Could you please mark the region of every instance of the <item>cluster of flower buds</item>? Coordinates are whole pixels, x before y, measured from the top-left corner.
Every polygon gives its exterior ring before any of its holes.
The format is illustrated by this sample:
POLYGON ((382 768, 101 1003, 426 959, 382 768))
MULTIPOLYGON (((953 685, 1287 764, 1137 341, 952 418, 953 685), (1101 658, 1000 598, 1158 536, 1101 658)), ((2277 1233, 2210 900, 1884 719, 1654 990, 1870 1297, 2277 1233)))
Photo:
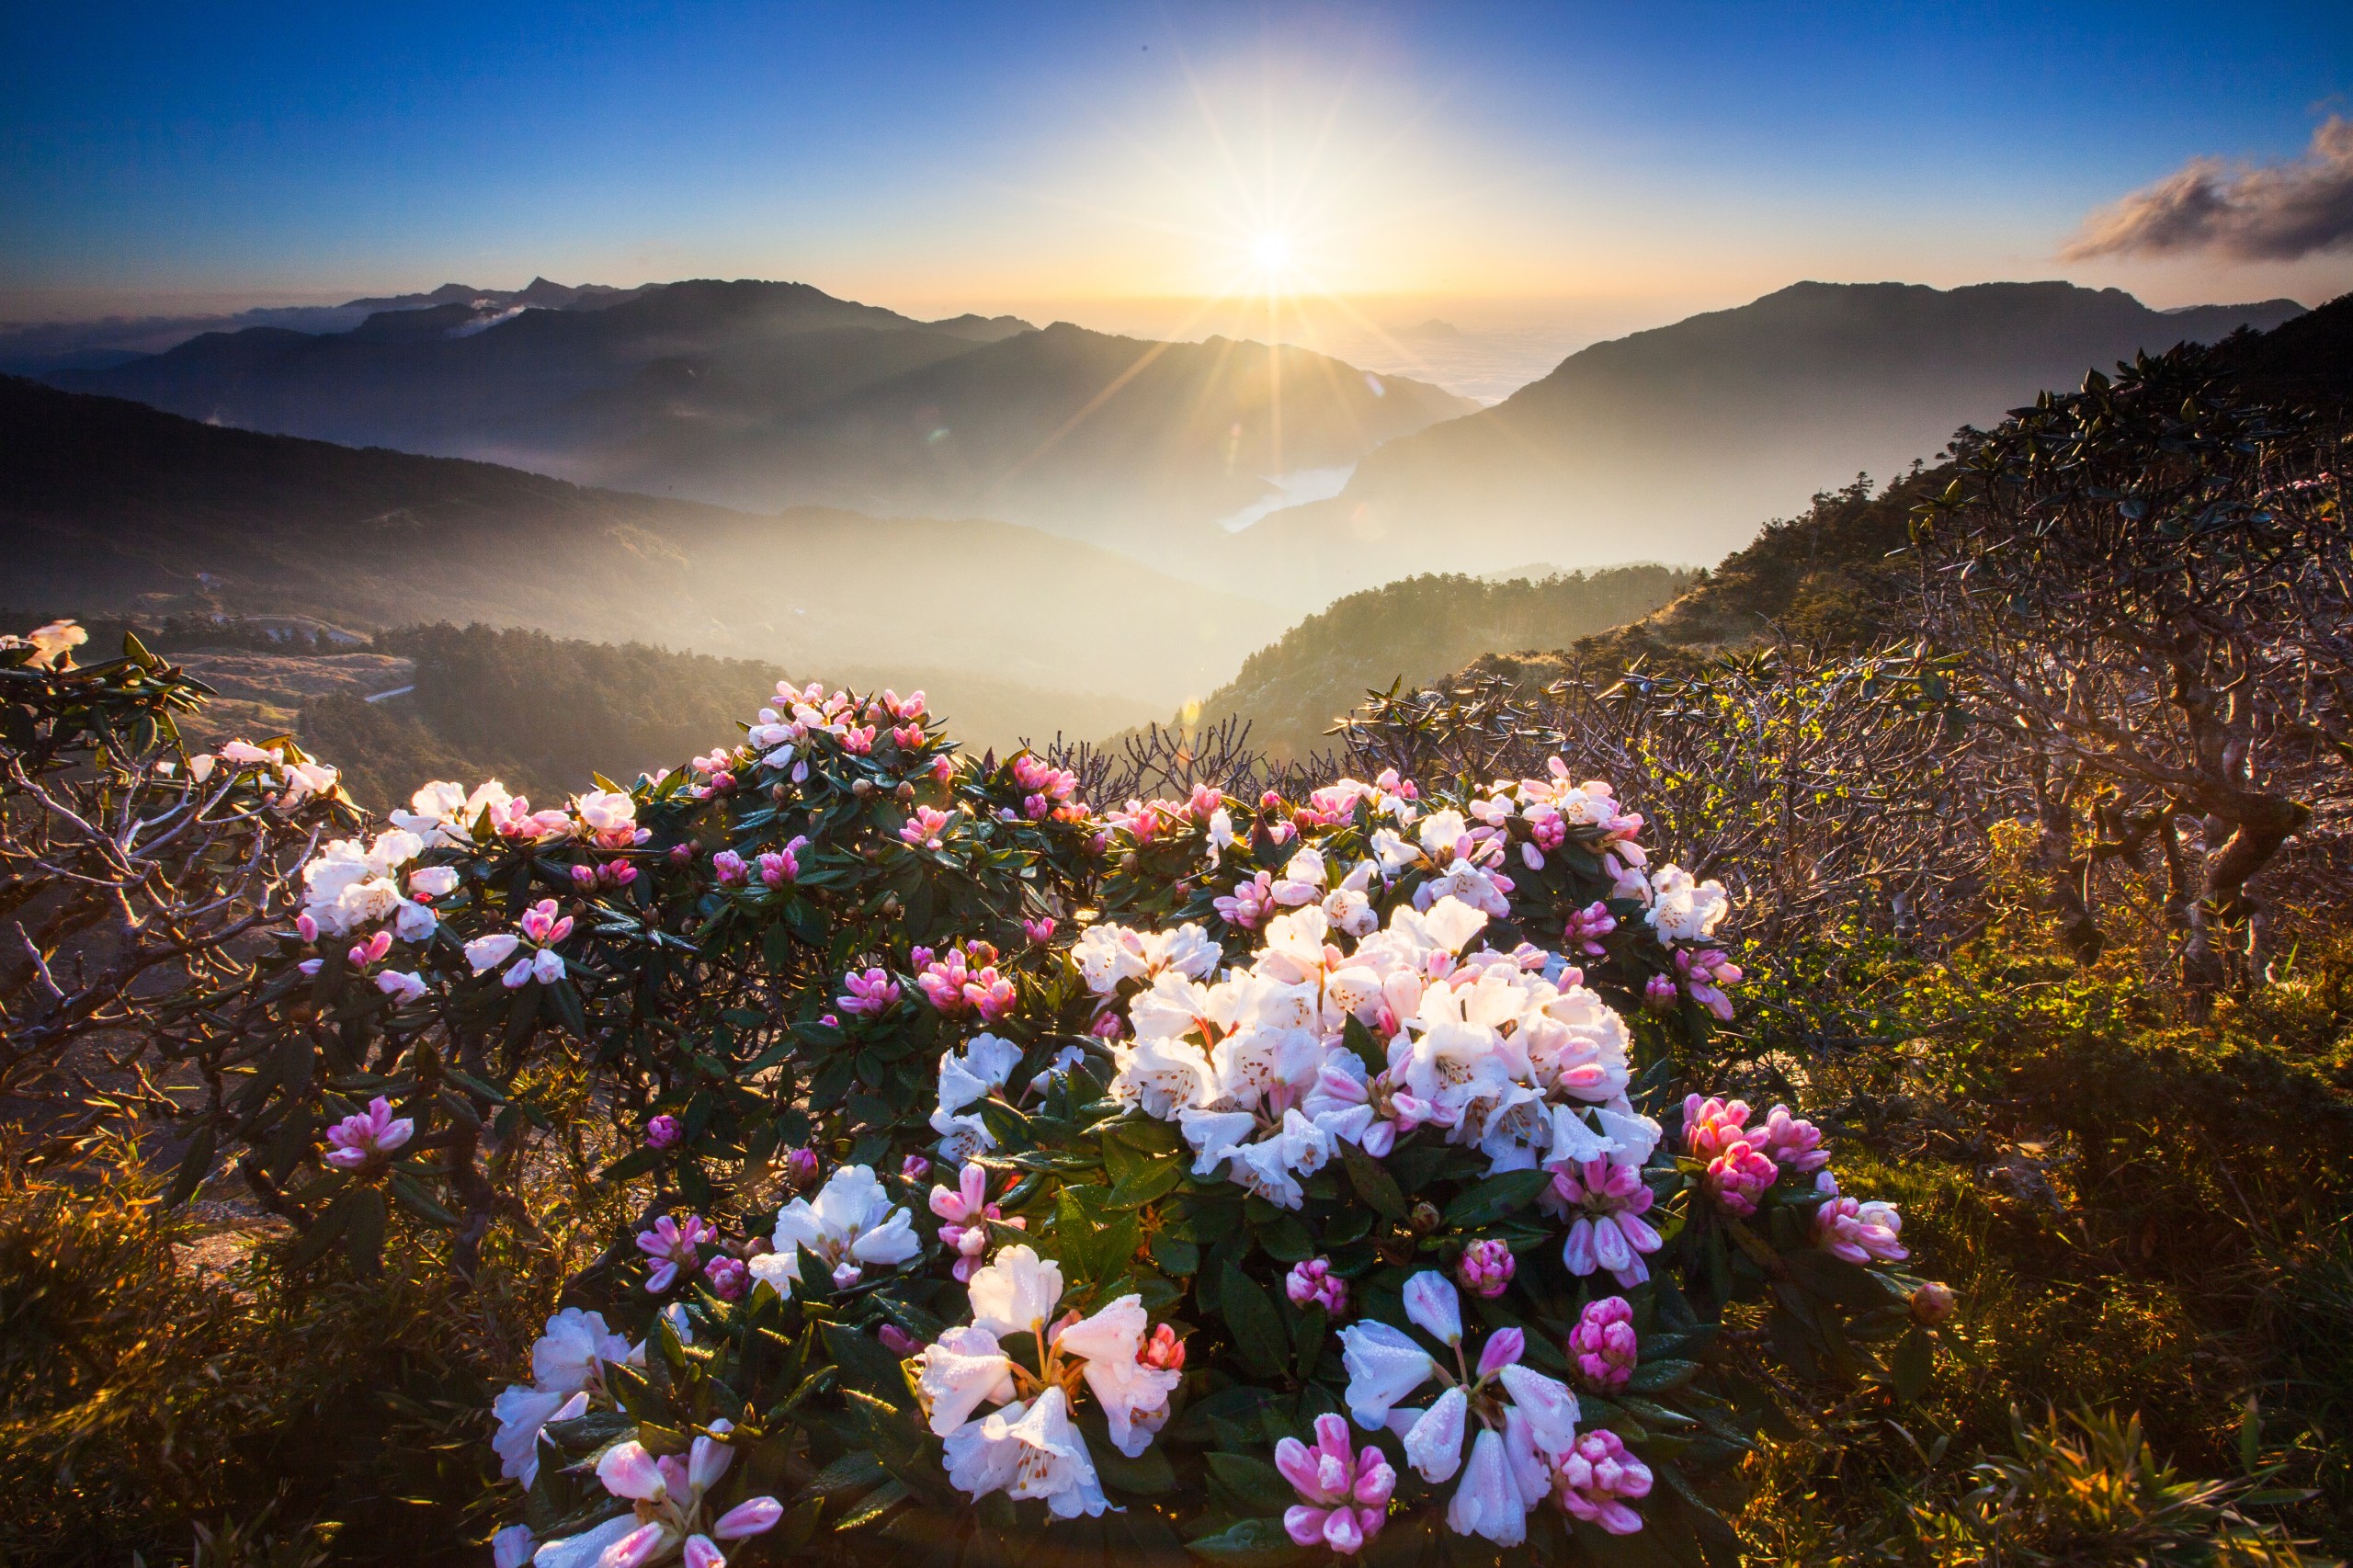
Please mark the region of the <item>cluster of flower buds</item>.
POLYGON ((1293 1265, 1285 1279, 1286 1295, 1293 1304, 1303 1307, 1312 1304, 1323 1306, 1330 1321, 1336 1322, 1347 1312, 1349 1297, 1347 1280, 1331 1272, 1330 1260, 1321 1256, 1293 1265))
POLYGON ((991 944, 976 941, 956 946, 938 955, 920 946, 911 950, 911 961, 918 966, 915 983, 932 1006, 945 1016, 957 1017, 970 1010, 985 1022, 994 1022, 1012 1013, 1017 997, 1012 981, 995 967, 999 954, 991 944))
POLYGON ((959 1281, 969 1281, 987 1253, 992 1221, 1018 1229, 1026 1228, 1026 1218, 1004 1219, 996 1203, 988 1200, 988 1173, 980 1165, 968 1163, 961 1167, 955 1190, 942 1185, 934 1185, 929 1196, 929 1208, 943 1222, 939 1233, 942 1244, 958 1256, 951 1272, 959 1281))
POLYGON ((864 1016, 879 1016, 889 1011, 900 999, 902 990, 884 969, 870 966, 863 971, 849 971, 844 978, 845 992, 836 998, 836 1003, 845 1012, 864 1016))
POLYGON ((1496 1239, 1484 1239, 1472 1242, 1465 1248, 1457 1265, 1456 1278, 1463 1288, 1481 1299, 1493 1299, 1501 1295, 1508 1287, 1516 1272, 1517 1262, 1506 1243, 1496 1239))
POLYGON ((639 871, 635 864, 620 860, 609 860, 598 863, 577 862, 571 867, 569 875, 574 888, 585 896, 602 890, 631 885, 638 879, 639 871))
POLYGON ((1621 1297, 1607 1297, 1587 1303, 1571 1331, 1567 1348, 1581 1381, 1596 1392, 1608 1393, 1622 1388, 1630 1381, 1637 1362, 1637 1337, 1630 1304, 1621 1297))
POLYGON ((644 1288, 651 1293, 659 1294, 667 1291, 680 1278, 693 1275, 703 1268, 699 1247, 717 1239, 717 1227, 695 1213, 688 1213, 682 1222, 669 1215, 660 1216, 650 1230, 636 1234, 636 1244, 654 1264, 644 1288))

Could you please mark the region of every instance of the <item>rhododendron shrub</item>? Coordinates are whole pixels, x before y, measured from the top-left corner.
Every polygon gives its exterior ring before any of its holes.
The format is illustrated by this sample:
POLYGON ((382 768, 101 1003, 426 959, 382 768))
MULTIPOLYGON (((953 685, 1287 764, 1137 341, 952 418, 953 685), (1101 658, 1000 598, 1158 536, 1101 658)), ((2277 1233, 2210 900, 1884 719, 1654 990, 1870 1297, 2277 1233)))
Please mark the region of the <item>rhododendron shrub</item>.
POLYGON ((188 1163, 196 1179, 223 1155, 298 1233, 283 1259, 298 1268, 447 1230, 460 1271, 502 1209, 485 1158, 563 1131, 593 1135, 641 1218, 567 1288, 563 1309, 483 1420, 497 1562, 573 1568, 786 1559, 808 1551, 991 1565, 1043 1544, 1073 1562, 1618 1555, 1733 1562, 1737 1466, 1768 1409, 1819 1379, 1916 1394, 1954 1303, 1910 1275, 1898 1210, 1838 1184, 1835 1149, 1803 1115, 1682 1077, 1740 992, 1725 890, 1645 846, 1640 812, 1557 758, 1538 778, 1339 780, 1293 798, 1216 792, 1091 809, 1068 774, 1027 753, 978 765, 955 754, 919 699, 782 687, 737 740, 665 775, 537 806, 490 782, 430 784, 381 826, 334 804, 332 773, 282 744, 223 749, 209 762, 279 819, 317 825, 257 937, 259 963, 190 1013, 188 1050, 211 1068, 188 1163), (560 1104, 542 1088, 558 1067, 594 1089, 560 1104))
POLYGON ((1677 1560, 1734 1561, 1735 1467, 1790 1377, 1877 1382, 1892 1399, 1919 1392, 1944 1314, 1917 1310, 1935 1288, 1909 1276, 1893 1207, 1840 1192, 1822 1131, 1785 1105, 1761 1111, 1677 1082, 1677 1063, 1719 1014, 1685 977, 1733 983, 1722 889, 1651 861, 1639 816, 1560 764, 1541 778, 1432 790, 1395 778, 1333 786, 1298 802, 1196 795, 1066 819, 1077 835, 1044 940, 958 935, 852 952, 804 1006, 824 1009, 793 1051, 889 1024, 895 1062, 924 1092, 831 1110, 815 1079, 787 1079, 793 1110, 831 1124, 758 1176, 688 1190, 665 1125, 615 1176, 672 1174, 635 1255, 579 1286, 646 1356, 603 1369, 617 1411, 547 1421, 519 1513, 540 1562, 562 1568, 640 1529, 656 1555, 689 1551, 694 1537, 597 1479, 610 1444, 719 1443, 779 1506, 773 1530, 715 1552, 800 1553, 824 1533, 858 1555, 996 1563, 1044 1539, 1074 1558, 1273 1562, 1326 1554, 1399 1562, 1434 1553, 1614 1554, 1641 1535, 1677 1560))
POLYGON ((863 697, 782 687, 735 744, 627 789, 608 781, 559 804, 536 806, 495 783, 428 783, 381 830, 326 840, 301 873, 301 896, 253 985, 219 1026, 222 1039, 271 1042, 209 1109, 204 1125, 222 1148, 246 1147, 243 1165, 270 1205, 301 1230, 304 1256, 342 1243, 369 1258, 383 1236, 388 1199, 419 1222, 454 1229, 464 1267, 500 1201, 484 1174, 486 1148, 526 1141, 552 1116, 524 1088, 544 1060, 587 1065, 611 1097, 637 1150, 604 1171, 610 1181, 653 1178, 693 1205, 724 1207, 811 1144, 844 1137, 877 1153, 927 1110, 944 1016, 911 981, 938 967, 926 941, 954 940, 957 1011, 988 1017, 1009 1009, 1017 983, 1060 967, 1025 931, 1070 906, 1094 833, 1055 790, 1027 753, 986 772, 955 757, 918 695, 863 697), (317 1150, 322 1133, 373 1106, 392 1106, 407 1135, 317 1150))

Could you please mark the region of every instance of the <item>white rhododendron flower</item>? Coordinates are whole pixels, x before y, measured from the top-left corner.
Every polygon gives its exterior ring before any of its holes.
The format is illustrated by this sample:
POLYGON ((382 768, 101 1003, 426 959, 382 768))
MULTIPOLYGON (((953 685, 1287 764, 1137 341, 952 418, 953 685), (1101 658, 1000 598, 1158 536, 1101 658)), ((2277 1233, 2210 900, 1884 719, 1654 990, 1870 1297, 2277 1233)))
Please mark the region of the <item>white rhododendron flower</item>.
POLYGON ((431 781, 414 792, 408 811, 395 809, 388 814, 394 825, 418 835, 429 845, 461 846, 471 844, 472 824, 488 811, 495 823, 515 800, 499 780, 491 778, 469 792, 462 785, 449 781, 431 781))
POLYGON ((576 796, 573 803, 575 814, 597 835, 632 834, 635 827, 636 802, 625 792, 598 790, 576 796))
POLYGON ((997 1146, 975 1107, 1006 1085, 1024 1054, 1017 1044, 984 1031, 974 1036, 961 1051, 944 1052, 938 1066, 938 1103, 928 1123, 940 1137, 938 1151, 943 1158, 957 1165, 997 1146))
POLYGON ((857 1284, 868 1267, 892 1267, 917 1256, 922 1248, 907 1208, 893 1205, 871 1167, 855 1165, 838 1169, 820 1191, 815 1201, 797 1197, 779 1212, 771 1238, 774 1250, 750 1259, 750 1273, 790 1299, 792 1285, 800 1280, 798 1250, 804 1248, 826 1264, 835 1289, 857 1284))
POLYGON ((1646 918, 1662 941, 1672 943, 1695 943, 1708 940, 1729 910, 1731 900, 1721 883, 1713 880, 1698 883, 1678 866, 1662 866, 1652 880, 1653 903, 1646 918))
POLYGON ((1057 1518, 1101 1515, 1108 1506, 1083 1436, 1070 1418, 1068 1399, 1062 1387, 1048 1387, 1029 1404, 1017 1403, 959 1428, 945 1439, 945 1465, 951 1483, 976 1499, 1000 1490, 1015 1500, 1041 1499, 1057 1518))
POLYGON ((409 873, 407 880, 409 891, 415 897, 426 899, 445 896, 455 890, 462 881, 456 868, 442 866, 420 868, 409 873))
POLYGON ((576 1418, 589 1411, 593 1396, 602 1398, 602 1371, 605 1362, 643 1364, 643 1345, 631 1346, 623 1337, 609 1331, 601 1313, 566 1308, 548 1320, 545 1333, 532 1346, 532 1384, 509 1386, 493 1403, 493 1414, 499 1426, 492 1445, 501 1460, 501 1473, 529 1487, 538 1474, 538 1435, 550 1421, 576 1418))
POLYGON ((1170 932, 1142 932, 1108 922, 1086 927, 1073 947, 1071 956, 1088 989, 1097 995, 1110 995, 1123 981, 1149 982, 1165 971, 1172 971, 1199 981, 1211 977, 1222 960, 1222 950, 1199 924, 1188 923, 1170 932))
MULTIPOLYGON (((381 832, 365 846, 356 839, 331 840, 302 869, 303 897, 301 914, 313 922, 319 934, 335 937, 401 915, 413 906, 401 889, 397 870, 424 849, 424 841, 415 833, 396 828, 381 832)), ((432 930, 433 918, 427 910, 421 931, 411 915, 401 933, 404 940, 419 940, 432 930)))
POLYGON ((1016 1499, 1041 1498, 1059 1517, 1099 1514, 1107 1506, 1085 1438, 1071 1419, 1072 1370, 1103 1409, 1109 1439, 1129 1459, 1142 1455, 1169 1415, 1169 1400, 1181 1380, 1182 1347, 1166 1327, 1148 1339, 1149 1318, 1135 1293, 1117 1298, 1086 1318, 1051 1323, 1064 1287, 1060 1267, 1017 1244, 972 1275, 968 1287, 974 1322, 945 1332, 910 1360, 932 1432, 945 1438, 945 1462, 951 1483, 976 1499, 1000 1490, 1016 1499), (1034 1340, 1036 1372, 1006 1353, 1006 1341, 1034 1340), (984 1404, 1003 1407, 982 1415, 984 1404))

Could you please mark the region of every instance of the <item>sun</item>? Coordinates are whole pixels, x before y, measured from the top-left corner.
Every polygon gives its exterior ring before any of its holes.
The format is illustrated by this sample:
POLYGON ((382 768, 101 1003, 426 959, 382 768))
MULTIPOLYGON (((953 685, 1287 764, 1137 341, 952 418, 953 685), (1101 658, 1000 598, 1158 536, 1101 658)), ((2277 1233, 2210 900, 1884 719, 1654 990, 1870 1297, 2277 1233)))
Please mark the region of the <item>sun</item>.
POLYGON ((1271 274, 1280 273, 1288 268, 1293 257, 1293 247, 1290 236, 1279 231, 1267 231, 1258 234, 1251 244, 1251 257, 1261 271, 1271 274))

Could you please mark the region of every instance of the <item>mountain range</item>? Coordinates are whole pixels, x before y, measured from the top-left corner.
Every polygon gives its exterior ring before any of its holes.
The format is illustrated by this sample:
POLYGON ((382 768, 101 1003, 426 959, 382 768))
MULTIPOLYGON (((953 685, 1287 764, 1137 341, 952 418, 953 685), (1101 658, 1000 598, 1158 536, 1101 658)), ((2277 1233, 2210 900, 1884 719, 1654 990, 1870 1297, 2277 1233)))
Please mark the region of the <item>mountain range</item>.
POLYGON ((164 353, 107 368, 51 372, 57 386, 132 399, 194 418, 256 430, 498 462, 574 481, 764 511, 812 504, 871 512, 991 516, 1148 555, 1166 550, 1172 535, 1213 539, 1220 520, 1282 498, 1283 473, 1350 465, 1381 442, 1476 405, 1407 377, 1376 377, 1308 350, 1222 340, 1171 345, 1112 336, 1060 323, 1040 332, 1010 316, 923 322, 791 283, 693 280, 549 310, 518 299, 459 298, 376 312, 347 332, 303 333, 262 326, 199 335, 164 353))
POLYGON ((121 400, 67 393, 21 379, 0 380, 0 603, 85 614, 102 609, 301 613, 368 629, 438 619, 531 627, 602 641, 635 640, 770 661, 830 676, 919 686, 945 672, 1024 710, 1023 723, 1050 733, 1073 694, 1112 699, 1084 704, 1088 720, 1134 722, 1211 688, 1285 622, 1266 602, 1165 576, 1126 556, 1015 525, 986 519, 878 518, 811 506, 762 516, 696 503, 587 488, 513 469, 215 427, 121 400))
POLYGON ((483 290, 450 282, 429 291, 354 299, 336 305, 262 306, 230 314, 158 314, 136 317, 112 316, 93 320, 0 324, 0 373, 37 376, 59 370, 107 369, 167 350, 201 335, 265 326, 315 334, 349 332, 378 312, 467 302, 563 310, 598 308, 641 293, 646 286, 626 289, 597 284, 567 286, 539 276, 520 290, 483 290))
POLYGON ((1540 554, 1568 566, 1713 559, 1753 537, 1759 518, 1802 510, 1808 496, 1863 470, 1887 475, 1938 452, 1960 426, 1993 421, 2044 387, 2075 385, 2086 369, 2184 341, 2212 342, 2243 326, 2264 331, 2303 312, 2292 300, 2159 312, 2123 292, 2054 282, 1987 284, 1945 290, 1907 284, 1848 285, 1801 282, 1745 305, 1588 347, 1497 405, 1388 442, 1360 463, 1336 497, 1276 511, 1238 538, 1260 580, 1287 585, 1287 603, 1312 604, 1420 570, 1480 570, 1540 554))

